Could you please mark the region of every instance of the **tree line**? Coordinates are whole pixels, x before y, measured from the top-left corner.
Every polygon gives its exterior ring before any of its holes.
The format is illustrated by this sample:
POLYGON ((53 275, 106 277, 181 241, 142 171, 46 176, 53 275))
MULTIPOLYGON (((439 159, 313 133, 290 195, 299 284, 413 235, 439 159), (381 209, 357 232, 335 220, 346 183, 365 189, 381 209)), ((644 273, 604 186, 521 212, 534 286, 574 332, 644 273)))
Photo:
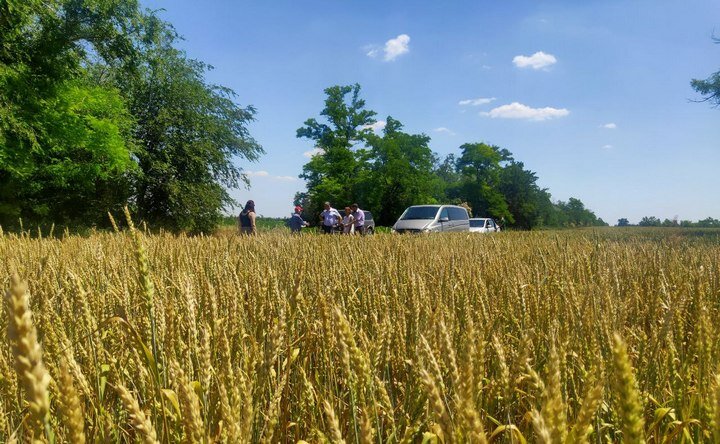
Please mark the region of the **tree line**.
POLYGON ((556 227, 608 225, 576 198, 553 202, 548 190, 539 186, 537 174, 527 168, 506 149, 480 142, 461 144, 458 153, 441 158, 429 148, 430 138, 424 134, 411 134, 403 131, 403 124, 391 116, 387 116, 381 135, 372 130, 377 121, 375 112, 366 108, 366 102, 360 97, 361 86, 355 85, 327 87, 325 103, 319 118, 309 118, 297 132, 297 137, 311 140, 316 153, 304 167, 300 177, 306 180, 307 190, 296 194, 295 203, 302 205, 310 216, 320 212, 324 201, 343 206, 355 202, 373 212, 379 225, 392 225, 406 207, 417 204, 452 203, 466 206, 472 215, 492 217, 504 221, 505 225, 529 230, 541 226, 556 227))
MULTIPOLYGON (((720 228, 720 220, 710 217, 694 222, 690 220, 678 220, 677 218, 671 219, 665 218, 667 219, 662 220, 654 216, 644 216, 637 224, 637 226, 644 227, 677 227, 700 228, 720 228)), ((627 218, 619 218, 617 224, 618 227, 626 227, 633 226, 627 218)))
MULTIPOLYGON (((172 26, 152 11, 142 9, 137 0, 0 0, 0 224, 8 229, 21 223, 75 226, 109 225, 108 212, 117 214, 125 205, 151 226, 186 232, 211 232, 233 206, 228 190, 248 183, 238 162, 258 159, 264 151, 247 130, 256 113, 252 105, 240 106, 232 89, 206 82, 205 75, 211 67, 176 48, 180 38, 172 26)), ((377 114, 366 108, 358 85, 327 87, 325 105, 318 118, 309 118, 297 132, 297 136, 312 141, 318 153, 305 165, 300 176, 307 181, 307 190, 297 194, 296 201, 315 214, 326 199, 337 205, 357 202, 374 212, 380 224, 391 224, 408 205, 426 203, 454 203, 467 205, 475 215, 504 219, 506 225, 520 228, 606 225, 577 198, 552 202, 550 192, 537 184, 538 177, 506 149, 480 142, 464 143, 456 153, 441 158, 429 148, 430 138, 424 134, 409 134, 400 121, 389 116, 380 135, 372 131, 377 114)), ((720 71, 703 80, 692 80, 692 87, 717 106, 720 89, 720 71)))
POLYGON ((173 27, 132 0, 1 0, 0 5, 0 224, 11 227, 23 219, 29 223, 79 226, 109 224, 108 212, 118 213, 125 204, 150 225, 191 232, 212 230, 232 201, 227 190, 246 181, 236 163, 237 159, 255 159, 264 151, 248 133, 247 123, 253 119, 256 110, 236 104, 233 90, 209 83, 203 78, 210 67, 175 48, 179 38, 173 27))

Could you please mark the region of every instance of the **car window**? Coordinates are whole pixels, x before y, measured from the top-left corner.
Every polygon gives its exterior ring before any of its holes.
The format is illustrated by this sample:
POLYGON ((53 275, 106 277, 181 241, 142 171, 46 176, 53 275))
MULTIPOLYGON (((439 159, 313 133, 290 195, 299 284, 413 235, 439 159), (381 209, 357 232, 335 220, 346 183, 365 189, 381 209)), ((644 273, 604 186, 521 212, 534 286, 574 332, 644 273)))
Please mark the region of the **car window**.
POLYGON ((449 208, 450 218, 452 220, 468 220, 468 216, 467 211, 463 208, 455 207, 451 207, 449 208))
POLYGON ((438 211, 439 207, 437 206, 420 206, 416 207, 409 207, 401 218, 401 220, 413 220, 434 219, 438 211))
POLYGON ((371 212, 367 211, 362 211, 364 212, 365 220, 373 220, 373 216, 372 216, 371 212))
POLYGON ((481 220, 470 220, 470 227, 477 227, 482 228, 483 226, 483 221, 481 220))
POLYGON ((448 210, 448 208, 443 208, 441 212, 440 213, 439 219, 448 218, 446 219, 451 219, 448 210))

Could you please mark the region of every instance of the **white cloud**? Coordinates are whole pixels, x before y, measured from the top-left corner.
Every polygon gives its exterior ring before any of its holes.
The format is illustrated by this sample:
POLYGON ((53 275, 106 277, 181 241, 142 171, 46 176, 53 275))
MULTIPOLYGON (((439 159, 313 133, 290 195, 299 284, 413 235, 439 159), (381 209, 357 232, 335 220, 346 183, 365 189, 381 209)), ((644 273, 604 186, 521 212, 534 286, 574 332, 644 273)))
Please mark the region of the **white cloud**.
POLYGON ((303 156, 307 158, 311 158, 315 156, 316 155, 324 154, 325 152, 322 148, 316 147, 311 150, 303 152, 303 156))
POLYGON ((522 68, 526 68, 530 67, 536 70, 540 69, 545 68, 556 63, 557 59, 553 55, 549 54, 540 51, 530 56, 518 55, 513 58, 513 62, 517 67, 522 68))
POLYGON ((396 38, 388 40, 385 44, 384 49, 384 61, 392 61, 401 55, 409 52, 409 47, 410 37, 406 34, 400 34, 396 38))
POLYGON ((616 129, 617 127, 618 126, 614 123, 608 123, 603 125, 603 128, 610 129, 616 129))
POLYGON ((268 172, 263 170, 255 171, 251 171, 247 170, 242 173, 248 178, 262 178, 263 180, 280 181, 294 181, 299 179, 291 176, 276 176, 272 175, 268 172))
POLYGON ((608 150, 613 148, 613 145, 607 144, 602 147, 602 148, 608 150))
POLYGON ((377 133, 381 131, 385 128, 386 124, 386 121, 379 120, 372 124, 365 125, 360 128, 365 129, 371 129, 373 132, 377 133))
POLYGON ((471 106, 478 106, 490 103, 495 100, 497 99, 493 97, 494 98, 487 98, 465 99, 458 102, 459 105, 464 106, 468 105, 471 106))
POLYGON ((406 34, 402 34, 385 42, 384 47, 374 44, 367 45, 363 47, 363 50, 368 57, 373 58, 377 58, 382 52, 384 61, 393 61, 401 55, 409 52, 409 47, 410 37, 406 34))
POLYGON ((436 128, 432 131, 439 133, 444 133, 449 135, 452 136, 456 135, 456 133, 449 129, 445 127, 439 127, 437 128, 436 128))
POLYGON ((514 101, 513 103, 497 107, 487 112, 480 113, 483 115, 493 118, 522 119, 540 121, 567 116, 570 112, 566 108, 558 109, 550 107, 540 108, 532 108, 526 105, 514 101))

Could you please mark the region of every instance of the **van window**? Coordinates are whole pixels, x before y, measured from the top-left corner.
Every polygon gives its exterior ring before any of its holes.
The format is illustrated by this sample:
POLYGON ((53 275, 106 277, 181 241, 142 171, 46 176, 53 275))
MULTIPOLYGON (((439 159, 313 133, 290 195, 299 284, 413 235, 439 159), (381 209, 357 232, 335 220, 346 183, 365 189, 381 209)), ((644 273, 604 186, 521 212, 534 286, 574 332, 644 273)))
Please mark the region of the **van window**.
POLYGON ((417 206, 408 208, 404 215, 401 218, 401 220, 427 220, 434 219, 438 211, 439 207, 437 206, 417 206))
POLYGON ((469 218, 467 212, 464 208, 456 207, 450 207, 448 208, 450 215, 450 219, 453 220, 468 220, 469 218))
POLYGON ((441 219, 445 218, 449 220, 451 219, 448 212, 448 208, 443 208, 441 212, 440 213, 439 219, 441 219))

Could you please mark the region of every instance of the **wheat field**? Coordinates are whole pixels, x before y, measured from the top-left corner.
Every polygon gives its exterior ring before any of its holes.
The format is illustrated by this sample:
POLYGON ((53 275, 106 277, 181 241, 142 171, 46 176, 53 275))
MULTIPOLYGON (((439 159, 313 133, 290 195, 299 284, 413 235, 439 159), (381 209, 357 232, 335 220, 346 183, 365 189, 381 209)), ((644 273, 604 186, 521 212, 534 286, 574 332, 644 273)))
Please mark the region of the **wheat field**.
POLYGON ((123 226, 116 232, 51 238, 40 233, 0 234, 5 313, 0 320, 0 440, 6 442, 174 443, 249 442, 443 443, 720 442, 720 239, 717 234, 690 235, 681 230, 629 231, 617 230, 411 236, 378 235, 366 238, 312 235, 292 236, 280 230, 242 239, 231 232, 202 238, 149 233, 123 226))

